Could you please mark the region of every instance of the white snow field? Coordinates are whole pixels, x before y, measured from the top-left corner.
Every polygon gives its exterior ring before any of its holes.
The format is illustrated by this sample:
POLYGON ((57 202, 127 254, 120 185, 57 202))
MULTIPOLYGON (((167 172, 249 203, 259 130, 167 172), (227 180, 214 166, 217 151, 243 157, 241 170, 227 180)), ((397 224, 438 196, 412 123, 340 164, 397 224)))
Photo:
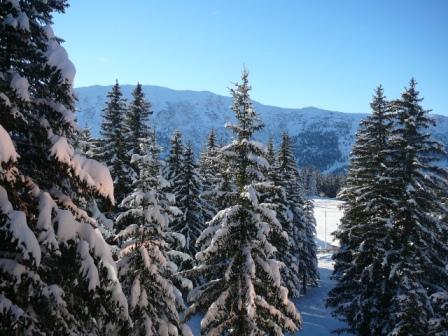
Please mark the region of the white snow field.
POLYGON ((344 202, 338 200, 332 199, 317 198, 313 199, 314 207, 314 215, 316 219, 316 242, 318 246, 318 249, 324 249, 339 246, 339 242, 333 239, 331 233, 337 230, 342 214, 340 207, 344 202))
MULTIPOLYGON (((328 292, 334 285, 334 281, 330 279, 333 268, 333 262, 331 258, 331 252, 321 251, 318 255, 318 265, 320 277, 319 287, 315 288, 310 288, 304 296, 294 301, 302 316, 303 324, 302 329, 295 334, 301 336, 331 336, 333 330, 344 327, 344 324, 331 316, 331 309, 325 308, 325 302, 328 292)), ((334 199, 323 199, 319 198, 313 200, 314 206, 314 212, 316 220, 317 242, 319 251, 325 249, 338 246, 338 242, 333 240, 331 233, 337 229, 342 213, 339 206, 343 203, 334 199)), ((198 314, 189 319, 188 324, 192 330, 194 335, 200 336, 200 323, 202 316, 198 314)))

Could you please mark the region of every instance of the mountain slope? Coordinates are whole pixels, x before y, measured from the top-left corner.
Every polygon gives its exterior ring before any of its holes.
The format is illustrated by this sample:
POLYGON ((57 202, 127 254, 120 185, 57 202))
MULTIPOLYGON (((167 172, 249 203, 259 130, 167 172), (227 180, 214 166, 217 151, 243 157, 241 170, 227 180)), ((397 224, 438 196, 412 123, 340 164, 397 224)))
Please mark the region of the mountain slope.
MULTIPOLYGON (((322 171, 330 172, 347 167, 350 149, 355 139, 355 134, 360 121, 366 114, 358 114, 328 111, 312 107, 297 109, 291 109, 265 105, 255 102, 254 107, 260 114, 266 126, 259 136, 259 140, 266 141, 269 137, 273 137, 276 144, 280 141, 281 132, 287 131, 294 139, 296 155, 299 159, 299 164, 313 166, 322 171)), ((224 143, 230 140, 231 133, 223 127, 225 123, 233 120, 233 113, 230 108, 232 102, 230 97, 222 96, 206 91, 181 91, 155 86, 144 85, 143 89, 146 96, 151 102, 154 113, 150 119, 150 124, 156 128, 162 146, 167 149, 172 132, 176 129, 181 130, 185 140, 191 141, 196 152, 199 152, 210 129, 214 128, 217 132, 219 141, 224 143)), ((107 93, 112 86, 91 86, 76 89, 78 100, 78 122, 81 127, 88 126, 92 129, 92 134, 98 137, 101 121, 101 113, 107 93)), ((437 120, 437 127, 430 131, 448 147, 448 117, 442 116, 434 116, 437 120)), ((122 85, 123 95, 129 100, 134 86, 130 85, 122 85)))

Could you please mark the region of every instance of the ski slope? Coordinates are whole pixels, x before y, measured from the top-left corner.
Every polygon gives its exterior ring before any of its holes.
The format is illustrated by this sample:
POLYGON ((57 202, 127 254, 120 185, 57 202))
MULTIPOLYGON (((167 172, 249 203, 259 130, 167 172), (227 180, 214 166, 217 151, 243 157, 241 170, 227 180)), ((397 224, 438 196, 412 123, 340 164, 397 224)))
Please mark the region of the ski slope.
MULTIPOLYGON (((330 279, 333 269, 333 263, 330 252, 318 252, 318 265, 320 277, 319 287, 315 288, 310 288, 304 297, 293 300, 302 316, 303 324, 301 330, 294 335, 303 336, 331 336, 333 330, 344 327, 344 324, 331 316, 331 310, 325 307, 325 302, 328 292, 334 285, 334 281, 330 279)), ((338 242, 333 240, 331 233, 337 229, 342 213, 340 206, 343 202, 332 199, 319 199, 313 199, 317 233, 316 238, 319 249, 323 249, 338 246, 338 242)), ((188 322, 195 336, 200 336, 200 323, 202 316, 199 313, 191 318, 188 322)))

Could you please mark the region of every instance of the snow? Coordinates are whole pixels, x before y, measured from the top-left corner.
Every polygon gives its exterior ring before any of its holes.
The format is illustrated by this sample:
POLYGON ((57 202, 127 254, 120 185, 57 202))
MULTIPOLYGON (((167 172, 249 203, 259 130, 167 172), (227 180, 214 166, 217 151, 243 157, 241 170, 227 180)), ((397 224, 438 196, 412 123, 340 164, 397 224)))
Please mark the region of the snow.
POLYGON ((88 280, 88 289, 93 290, 100 285, 99 275, 94 260, 91 256, 89 252, 89 247, 88 243, 84 241, 79 241, 77 248, 77 252, 82 260, 81 265, 80 272, 82 276, 88 280))
POLYGON ((313 199, 314 209, 314 214, 317 223, 316 228, 316 242, 319 249, 323 249, 328 248, 334 246, 339 246, 339 242, 333 239, 331 233, 337 230, 340 220, 343 214, 340 208, 343 204, 343 202, 338 200, 332 199, 325 199, 317 198, 313 199))
POLYGON ((18 10, 20 10, 20 7, 19 0, 8 0, 5 2, 9 2, 13 7, 14 8, 18 10))
POLYGON ((41 260, 41 252, 39 244, 34 234, 28 226, 25 214, 23 211, 17 211, 13 210, 12 206, 8 199, 6 190, 0 185, 0 209, 2 213, 8 216, 8 220, 5 226, 1 228, 1 231, 7 230, 11 235, 13 240, 19 242, 17 244, 23 253, 23 259, 28 259, 30 254, 38 267, 41 260))
POLYGON ((330 278, 333 268, 333 263, 330 253, 323 253, 318 255, 318 265, 320 278, 319 287, 315 288, 310 288, 305 296, 295 300, 295 303, 302 316, 303 322, 303 329, 296 334, 303 336, 325 336, 332 335, 333 330, 344 327, 344 324, 331 316, 331 310, 325 307, 325 300, 329 291, 335 284, 330 278))
POLYGON ((21 76, 17 73, 13 71, 10 85, 11 87, 21 99, 27 102, 31 101, 30 100, 29 87, 29 83, 27 79, 21 76))
POLYGON ((0 125, 0 164, 4 162, 12 161, 16 161, 19 156, 15 150, 14 144, 13 143, 7 131, 3 128, 1 124, 0 125))
POLYGON ((5 316, 8 312, 17 320, 18 320, 27 314, 19 307, 15 305, 6 297, 2 294, 0 294, 0 314, 5 314, 5 316))
POLYGON ((2 92, 1 94, 0 92, 0 97, 4 102, 4 103, 7 107, 11 107, 11 103, 8 97, 2 92))
POLYGON ((55 35, 46 27, 45 32, 49 40, 48 44, 48 48, 46 54, 47 59, 47 63, 51 66, 55 67, 60 70, 62 78, 72 85, 76 72, 74 64, 70 60, 66 51, 52 35, 55 35))
POLYGON ((67 138, 56 135, 54 135, 50 138, 53 144, 50 150, 50 155, 55 157, 59 162, 64 163, 71 167, 79 178, 90 186, 94 187, 100 195, 110 199, 113 204, 115 200, 114 195, 113 181, 107 167, 95 160, 89 159, 76 154, 72 146, 68 144, 67 138))

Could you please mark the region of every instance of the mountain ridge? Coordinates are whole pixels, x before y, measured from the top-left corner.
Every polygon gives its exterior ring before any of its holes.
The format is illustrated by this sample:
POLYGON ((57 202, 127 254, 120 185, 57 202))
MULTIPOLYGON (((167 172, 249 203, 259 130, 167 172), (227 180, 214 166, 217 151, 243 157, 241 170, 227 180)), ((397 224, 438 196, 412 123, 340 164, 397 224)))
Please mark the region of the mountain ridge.
MULTIPOLYGON (((294 140, 295 152, 300 166, 312 166, 324 172, 334 172, 347 167, 351 147, 355 140, 355 134, 361 120, 366 117, 369 113, 350 113, 326 110, 316 107, 288 108, 269 105, 265 105, 257 101, 253 101, 254 107, 261 117, 265 124, 265 128, 258 134, 257 139, 266 142, 269 137, 273 138, 275 144, 279 144, 282 131, 287 131, 294 140)), ((224 128, 224 124, 234 120, 233 113, 230 109, 233 98, 208 91, 176 90, 160 86, 142 85, 144 93, 151 104, 154 112, 149 121, 150 125, 156 128, 160 143, 166 153, 169 146, 169 139, 174 130, 178 129, 183 133, 185 141, 191 141, 196 154, 200 151, 211 128, 215 128, 220 142, 225 143, 231 140, 231 132, 224 128)), ((90 127, 94 136, 98 136, 101 122, 101 112, 111 85, 93 85, 86 87, 81 87, 74 89, 78 98, 77 105, 77 115, 78 123, 82 128, 86 125, 90 127)), ((448 116, 433 115, 438 125, 430 130, 436 139, 442 141, 448 148, 448 116)), ((121 85, 124 96, 129 102, 134 85, 121 85)))

